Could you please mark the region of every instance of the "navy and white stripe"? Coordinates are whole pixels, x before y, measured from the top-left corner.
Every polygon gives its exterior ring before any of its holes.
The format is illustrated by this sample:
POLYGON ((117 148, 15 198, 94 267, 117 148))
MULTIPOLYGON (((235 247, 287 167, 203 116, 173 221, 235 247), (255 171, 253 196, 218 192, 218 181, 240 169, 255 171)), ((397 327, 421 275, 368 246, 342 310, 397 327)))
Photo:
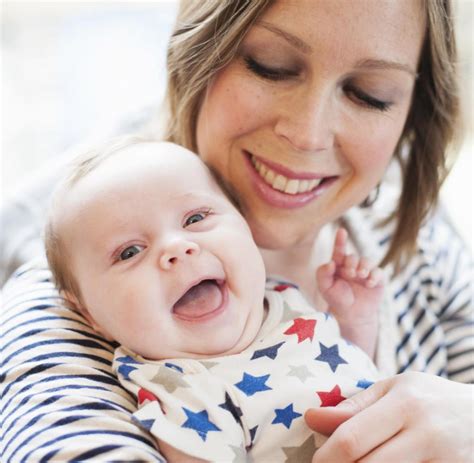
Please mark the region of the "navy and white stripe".
POLYGON ((397 363, 399 372, 410 370, 426 371, 461 382, 474 383, 474 340, 473 295, 474 282, 472 258, 460 238, 440 216, 435 216, 420 233, 417 254, 403 270, 391 283, 398 310, 397 319, 399 334, 399 342, 397 348, 397 363))
POLYGON ((1 324, 1 433, 1 462, 92 461, 139 461, 156 462, 165 461, 156 450, 153 439, 132 420, 131 415, 136 410, 135 401, 120 385, 112 372, 113 345, 94 333, 80 316, 65 306, 51 283, 49 270, 36 264, 21 268, 3 289, 4 297, 1 324))

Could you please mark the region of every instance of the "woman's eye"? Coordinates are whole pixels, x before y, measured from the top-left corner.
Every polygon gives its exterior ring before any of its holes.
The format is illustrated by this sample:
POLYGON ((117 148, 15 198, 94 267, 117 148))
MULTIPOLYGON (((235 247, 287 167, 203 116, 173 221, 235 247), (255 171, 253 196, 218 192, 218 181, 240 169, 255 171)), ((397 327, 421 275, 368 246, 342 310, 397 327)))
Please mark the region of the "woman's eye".
POLYGON ((186 219, 183 226, 186 227, 203 220, 209 215, 211 214, 211 213, 210 209, 206 211, 202 211, 194 213, 188 217, 186 219))
POLYGON ((122 261, 130 259, 139 253, 144 249, 144 246, 137 245, 133 245, 128 247, 121 252, 118 259, 122 261))
POLYGON ((298 76, 298 72, 282 68, 272 68, 261 64, 256 61, 251 57, 247 56, 245 60, 246 67, 252 72, 257 75, 263 78, 274 81, 278 81, 298 76))
POLYGON ((351 98, 356 100, 357 103, 370 109, 375 109, 381 111, 387 111, 392 104, 391 102, 383 101, 373 97, 351 84, 344 85, 344 90, 351 98))

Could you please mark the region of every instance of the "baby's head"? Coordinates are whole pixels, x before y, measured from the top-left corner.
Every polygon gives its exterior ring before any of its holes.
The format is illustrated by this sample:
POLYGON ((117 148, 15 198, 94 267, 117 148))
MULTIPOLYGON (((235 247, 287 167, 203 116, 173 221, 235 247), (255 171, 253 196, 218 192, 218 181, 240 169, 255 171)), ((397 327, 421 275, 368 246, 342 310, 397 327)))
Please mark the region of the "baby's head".
POLYGON ((88 320, 94 328, 146 358, 206 357, 240 352, 254 339, 262 322, 265 273, 263 261, 246 222, 222 190, 209 170, 197 155, 177 145, 140 139, 135 137, 113 142, 106 147, 83 157, 55 193, 47 226, 45 240, 48 259, 60 291, 88 320))

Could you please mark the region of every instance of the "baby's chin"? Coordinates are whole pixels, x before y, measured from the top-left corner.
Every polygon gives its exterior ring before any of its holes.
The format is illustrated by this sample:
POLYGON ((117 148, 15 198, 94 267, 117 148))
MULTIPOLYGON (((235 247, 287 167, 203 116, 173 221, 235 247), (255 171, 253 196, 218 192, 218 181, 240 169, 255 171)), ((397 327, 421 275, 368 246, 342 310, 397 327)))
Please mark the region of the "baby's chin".
POLYGON ((223 336, 212 340, 208 340, 205 346, 192 352, 181 352, 181 358, 190 358, 200 360, 210 359, 214 358, 239 354, 248 348, 255 340, 260 329, 261 323, 256 326, 251 329, 245 329, 242 333, 237 333, 229 339, 228 332, 226 337, 223 336))

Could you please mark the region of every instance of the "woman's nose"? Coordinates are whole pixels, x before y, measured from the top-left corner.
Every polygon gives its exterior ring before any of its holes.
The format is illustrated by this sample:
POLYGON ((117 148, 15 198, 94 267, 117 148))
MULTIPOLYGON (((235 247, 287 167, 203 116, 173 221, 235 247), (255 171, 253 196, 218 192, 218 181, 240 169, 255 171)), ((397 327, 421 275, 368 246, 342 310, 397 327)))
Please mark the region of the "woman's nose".
POLYGON ((182 239, 174 239, 166 243, 159 258, 159 265, 164 270, 169 270, 175 267, 177 264, 186 262, 190 258, 200 254, 200 248, 198 244, 194 242, 182 239))
POLYGON ((307 89, 299 89, 296 93, 285 102, 279 113, 275 128, 275 133, 287 141, 295 150, 309 153, 327 150, 333 146, 334 140, 335 127, 334 108, 332 103, 333 99, 330 89, 314 91, 307 89))

